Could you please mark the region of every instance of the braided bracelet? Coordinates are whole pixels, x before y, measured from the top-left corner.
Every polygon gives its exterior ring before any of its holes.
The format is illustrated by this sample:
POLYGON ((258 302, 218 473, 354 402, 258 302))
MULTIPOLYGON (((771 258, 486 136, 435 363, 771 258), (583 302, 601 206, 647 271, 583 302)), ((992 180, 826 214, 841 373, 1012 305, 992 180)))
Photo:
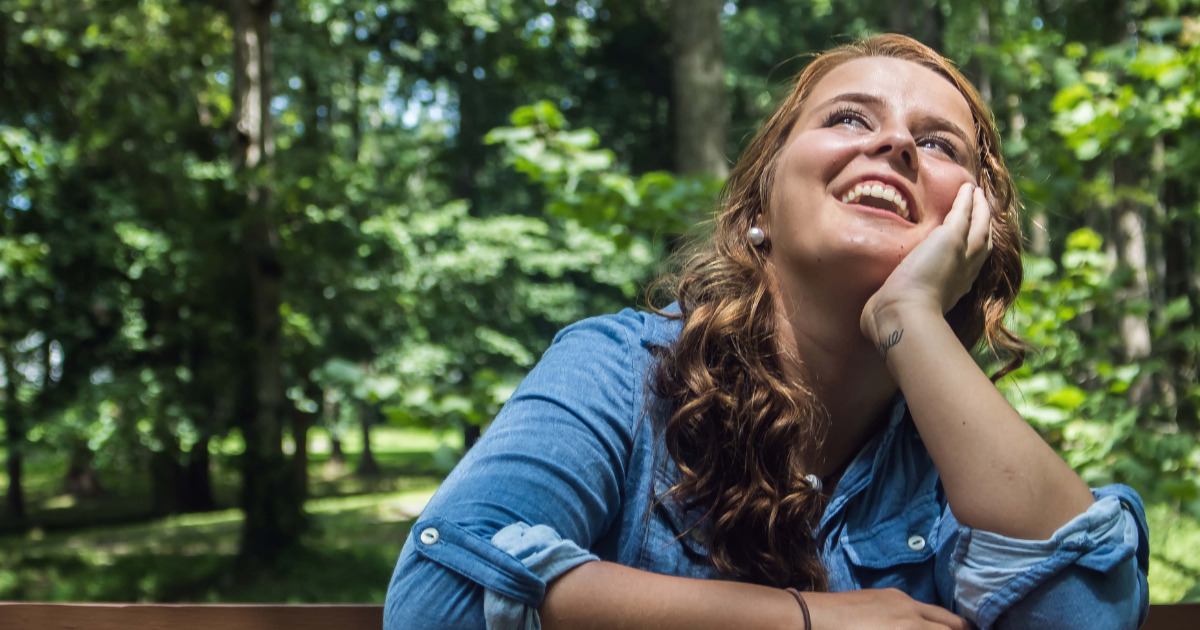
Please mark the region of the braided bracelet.
POLYGON ((804 622, 804 630, 812 630, 811 620, 808 606, 801 593, 794 588, 790 587, 786 589, 786 592, 793 596, 801 609, 804 622))

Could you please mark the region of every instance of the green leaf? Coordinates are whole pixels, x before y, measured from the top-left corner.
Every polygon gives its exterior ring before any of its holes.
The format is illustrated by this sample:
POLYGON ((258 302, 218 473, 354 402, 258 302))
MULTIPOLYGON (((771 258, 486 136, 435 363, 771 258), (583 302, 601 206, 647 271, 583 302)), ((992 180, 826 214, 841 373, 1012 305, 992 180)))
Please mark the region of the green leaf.
POLYGON ((1089 228, 1081 228, 1072 232, 1068 235, 1066 244, 1069 250, 1079 250, 1093 252, 1099 252, 1103 245, 1103 239, 1098 233, 1089 228))
POLYGON ((1173 323, 1185 321, 1191 319, 1193 311, 1188 296, 1184 295, 1174 299, 1168 303, 1164 311, 1164 315, 1167 321, 1173 323))

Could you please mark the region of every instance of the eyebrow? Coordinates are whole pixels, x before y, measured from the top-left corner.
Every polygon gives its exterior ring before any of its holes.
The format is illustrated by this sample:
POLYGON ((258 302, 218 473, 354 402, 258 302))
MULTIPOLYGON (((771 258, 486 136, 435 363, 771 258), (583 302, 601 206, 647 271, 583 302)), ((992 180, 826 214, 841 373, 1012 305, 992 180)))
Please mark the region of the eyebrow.
MULTIPOLYGON (((973 153, 975 148, 970 136, 956 124, 942 117, 933 115, 926 115, 922 122, 932 129, 951 133, 959 137, 973 153)), ((882 107, 886 104, 881 97, 872 94, 856 92, 850 92, 837 95, 821 103, 819 108, 823 109, 837 102, 847 101, 869 106, 882 107)))

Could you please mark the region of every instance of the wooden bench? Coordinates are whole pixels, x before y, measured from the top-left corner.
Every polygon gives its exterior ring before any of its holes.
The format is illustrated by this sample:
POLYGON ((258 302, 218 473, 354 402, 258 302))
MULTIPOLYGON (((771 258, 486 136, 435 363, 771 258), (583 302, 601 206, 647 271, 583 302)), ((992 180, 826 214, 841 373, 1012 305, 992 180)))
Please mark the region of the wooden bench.
MULTIPOLYGON (((245 605, 38 603, 0 602, 0 629, 8 630, 278 630, 379 630, 382 626, 382 605, 285 605, 279 604, 245 605)), ((1152 605, 1149 617, 1141 630, 1200 630, 1200 604, 1152 605)))

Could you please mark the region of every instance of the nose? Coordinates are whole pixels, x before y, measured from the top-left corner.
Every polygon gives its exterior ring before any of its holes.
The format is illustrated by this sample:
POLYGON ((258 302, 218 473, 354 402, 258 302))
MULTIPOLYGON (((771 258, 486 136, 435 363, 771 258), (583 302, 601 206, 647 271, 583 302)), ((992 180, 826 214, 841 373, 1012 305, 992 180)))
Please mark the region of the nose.
POLYGON ((901 125, 891 125, 885 128, 881 129, 871 150, 872 155, 888 159, 896 170, 905 174, 914 174, 918 167, 918 153, 914 138, 907 128, 901 125))

